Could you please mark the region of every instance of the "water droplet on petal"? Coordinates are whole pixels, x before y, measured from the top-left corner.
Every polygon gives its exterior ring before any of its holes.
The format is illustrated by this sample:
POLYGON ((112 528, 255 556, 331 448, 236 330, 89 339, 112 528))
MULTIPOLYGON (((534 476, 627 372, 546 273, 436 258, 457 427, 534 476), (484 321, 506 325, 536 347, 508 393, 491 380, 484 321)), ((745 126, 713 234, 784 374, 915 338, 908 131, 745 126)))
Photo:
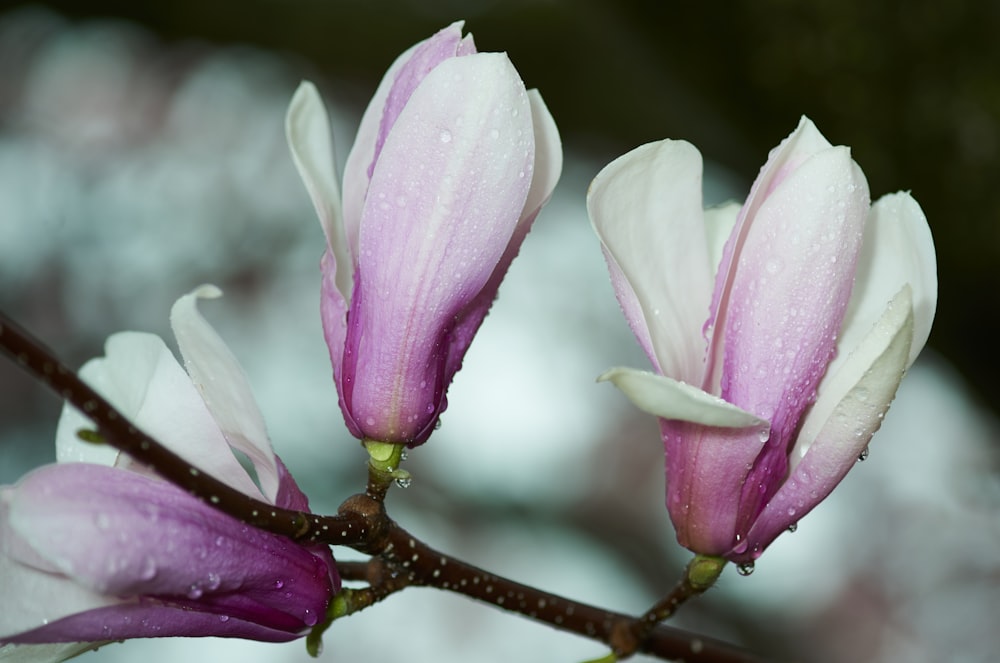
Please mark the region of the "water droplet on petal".
POLYGON ((219 615, 219 621, 224 623, 229 621, 230 617, 227 615, 219 615))
POLYGON ((313 610, 307 608, 304 610, 303 619, 303 623, 308 626, 314 626, 318 622, 318 618, 316 614, 313 610))
POLYGON ((744 576, 748 576, 752 574, 754 570, 755 566, 753 561, 748 561, 746 562, 742 562, 737 565, 737 571, 739 575, 744 576))
POLYGON ((790 524, 787 529, 790 533, 793 533, 797 531, 798 527, 798 523, 796 522, 791 524, 790 524))
POLYGON ((412 477, 408 476, 402 477, 403 476, 395 478, 395 484, 401 488, 408 488, 412 483, 412 477))
POLYGON ((866 446, 860 453, 858 457, 858 462, 862 462, 864 461, 868 458, 869 454, 869 448, 866 446))
POLYGON ((280 579, 279 579, 275 581, 274 586, 276 589, 280 589, 284 587, 284 581, 280 579))
POLYGON ((450 131, 445 129, 440 132, 439 137, 442 143, 449 143, 452 139, 452 135, 450 131))

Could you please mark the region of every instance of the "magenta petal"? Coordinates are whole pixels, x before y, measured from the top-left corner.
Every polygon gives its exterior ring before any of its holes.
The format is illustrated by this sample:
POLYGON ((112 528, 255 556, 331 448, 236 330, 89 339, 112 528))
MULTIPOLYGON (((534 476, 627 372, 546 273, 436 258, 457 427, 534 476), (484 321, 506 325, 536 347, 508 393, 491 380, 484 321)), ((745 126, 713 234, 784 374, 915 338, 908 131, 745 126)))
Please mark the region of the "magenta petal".
MULTIPOLYGON (((183 608, 185 612, 212 614, 214 622, 194 613, 188 623, 180 615, 167 634, 225 635, 231 627, 220 616, 235 618, 269 631, 302 634, 322 616, 335 589, 329 562, 285 538, 252 528, 210 507, 164 481, 106 467, 82 463, 48 466, 27 475, 15 488, 9 504, 9 527, 24 544, 12 550, 16 561, 34 567, 39 556, 48 566, 90 590, 131 603, 157 604, 183 608), (31 554, 18 553, 18 548, 30 549, 31 554)), ((106 632, 66 631, 59 639, 106 640, 106 632)), ((81 617, 65 622, 82 627, 96 623, 81 617)), ((108 619, 117 614, 111 606, 108 619)))
POLYGON ((831 148, 810 158, 779 184, 750 220, 750 230, 735 249, 731 290, 723 304, 727 308, 724 335, 724 365, 720 396, 771 423, 771 438, 746 481, 740 515, 743 526, 752 521, 786 474, 789 449, 803 412, 815 400, 816 388, 836 350, 836 341, 850 295, 869 202, 865 178, 845 148, 831 148))
POLYGON ((681 545, 702 554, 721 555, 731 550, 736 539, 739 507, 742 497, 742 489, 751 466, 766 442, 766 428, 763 437, 759 429, 709 427, 691 423, 660 419, 666 458, 667 507, 681 545))

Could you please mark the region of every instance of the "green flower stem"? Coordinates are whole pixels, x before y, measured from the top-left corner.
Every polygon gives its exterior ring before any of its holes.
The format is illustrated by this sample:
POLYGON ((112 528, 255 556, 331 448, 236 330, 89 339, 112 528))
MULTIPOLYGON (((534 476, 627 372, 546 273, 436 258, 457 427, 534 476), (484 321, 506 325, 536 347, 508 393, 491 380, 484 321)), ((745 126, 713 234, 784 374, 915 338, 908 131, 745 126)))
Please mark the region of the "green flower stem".
POLYGON ((374 499, 380 502, 384 500, 386 494, 393 482, 410 480, 409 473, 399 468, 406 445, 389 443, 366 439, 362 443, 369 455, 367 494, 374 499))

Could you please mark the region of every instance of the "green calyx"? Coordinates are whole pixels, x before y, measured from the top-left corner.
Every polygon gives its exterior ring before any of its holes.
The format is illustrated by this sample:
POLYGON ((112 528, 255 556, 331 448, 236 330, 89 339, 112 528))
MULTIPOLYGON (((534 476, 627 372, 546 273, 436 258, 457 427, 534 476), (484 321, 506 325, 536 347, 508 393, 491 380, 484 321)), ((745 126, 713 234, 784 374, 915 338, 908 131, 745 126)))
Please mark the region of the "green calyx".
POLYGON ((318 657, 322 652, 323 647, 322 636, 335 619, 348 615, 350 611, 350 598, 351 590, 343 589, 333 597, 327 609, 324 621, 314 626, 305 639, 307 653, 314 658, 318 657))
POLYGON ((692 589, 699 593, 703 592, 713 586, 721 574, 727 561, 722 557, 697 554, 688 565, 685 574, 685 579, 692 589))

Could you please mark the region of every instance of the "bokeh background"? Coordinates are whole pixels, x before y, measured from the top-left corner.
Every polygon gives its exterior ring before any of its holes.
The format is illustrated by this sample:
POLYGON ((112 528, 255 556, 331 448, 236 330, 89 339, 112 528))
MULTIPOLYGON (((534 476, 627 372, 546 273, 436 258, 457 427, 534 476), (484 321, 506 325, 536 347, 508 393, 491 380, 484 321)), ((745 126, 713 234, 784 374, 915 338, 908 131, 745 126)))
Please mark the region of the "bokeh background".
MULTIPOLYGON (((105 336, 121 329, 150 330, 170 339, 166 316, 174 299, 204 281, 218 284, 227 296, 202 307, 245 365, 270 427, 275 446, 321 512, 362 487, 364 454, 343 428, 316 313, 321 232, 283 144, 283 111, 299 79, 315 80, 331 108, 338 158, 344 160, 362 111, 384 70, 399 51, 461 17, 482 50, 506 50, 529 86, 539 87, 561 130, 567 157, 563 180, 528 240, 451 390, 443 428, 408 461, 416 481, 388 498, 391 514, 429 543, 502 574, 586 601, 637 614, 671 586, 684 563, 663 508, 662 452, 654 423, 593 377, 613 364, 646 365, 617 309, 583 205, 587 182, 611 159, 644 142, 672 136, 692 141, 707 157, 706 203, 742 198, 767 154, 807 113, 833 143, 850 144, 876 195, 909 189, 927 212, 939 254, 940 302, 929 346, 905 382, 866 463, 857 467, 833 496, 772 547, 749 578, 728 570, 716 590, 683 610, 678 624, 750 647, 775 661, 993 661, 1000 650, 1000 483, 996 405, 1000 400, 997 288, 1000 275, 1000 4, 984 0, 840 1, 744 0, 722 3, 550 0, 414 0, 62 1, 41 5, 0 4, 0 304, 74 366, 100 353, 105 336)), ((574 661, 602 654, 598 645, 433 590, 411 589, 331 627, 321 661, 574 661)), ((30 468, 49 461, 60 402, 7 363, 0 363, 0 483, 11 483, 30 468)), ((81 661, 179 660, 306 661, 304 645, 154 639, 109 646, 81 661)))

